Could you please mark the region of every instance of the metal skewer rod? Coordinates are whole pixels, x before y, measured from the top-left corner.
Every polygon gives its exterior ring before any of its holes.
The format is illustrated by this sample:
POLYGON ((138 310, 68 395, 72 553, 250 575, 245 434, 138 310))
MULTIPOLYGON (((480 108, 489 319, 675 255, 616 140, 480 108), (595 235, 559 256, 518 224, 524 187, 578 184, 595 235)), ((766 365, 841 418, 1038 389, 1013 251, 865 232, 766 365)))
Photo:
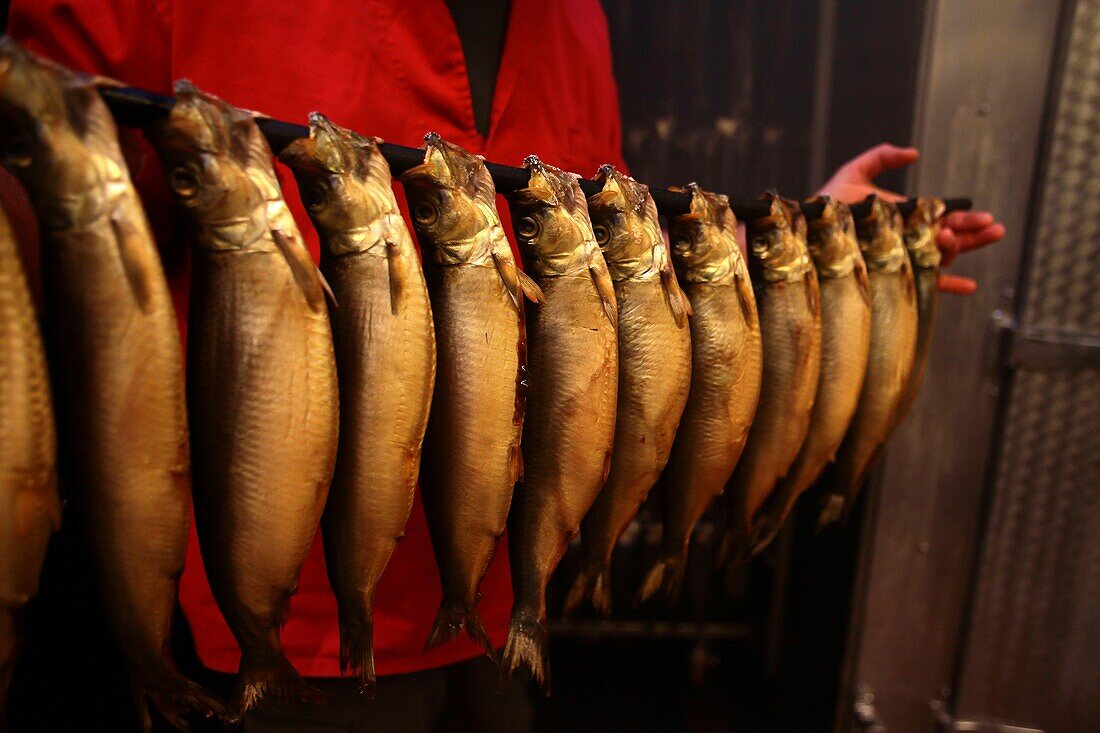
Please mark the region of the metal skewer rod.
MULTIPOLYGON (((126 126, 143 127, 167 116, 175 99, 136 88, 101 85, 99 91, 118 122, 126 126)), ((259 116, 257 123, 276 155, 293 140, 309 136, 309 127, 259 116)), ((525 187, 528 181, 527 169, 485 161, 498 193, 506 194, 525 187)), ((421 149, 383 142, 380 148, 395 177, 424 161, 421 149)), ((651 193, 659 211, 667 217, 688 213, 690 209, 690 195, 679 191, 651 188, 651 193)), ((730 205, 738 220, 749 221, 766 216, 769 212, 766 204, 758 199, 730 199, 730 205)), ((971 209, 972 202, 967 198, 945 198, 946 211, 971 209)), ((582 178, 579 184, 587 197, 601 190, 601 184, 594 180, 582 178)), ((821 216, 822 206, 804 202, 800 208, 808 220, 821 216)), ((857 219, 867 215, 869 208, 867 203, 861 202, 852 205, 852 212, 857 219)), ((913 209, 915 199, 910 199, 897 205, 904 216, 913 209)))

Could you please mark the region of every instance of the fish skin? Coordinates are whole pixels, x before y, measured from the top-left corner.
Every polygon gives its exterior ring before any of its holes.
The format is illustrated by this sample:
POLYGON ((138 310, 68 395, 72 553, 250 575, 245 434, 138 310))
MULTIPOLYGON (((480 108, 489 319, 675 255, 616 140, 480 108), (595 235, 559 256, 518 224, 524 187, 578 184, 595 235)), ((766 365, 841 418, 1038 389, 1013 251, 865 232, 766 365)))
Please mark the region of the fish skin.
POLYGON ((919 197, 913 210, 905 220, 903 237, 913 272, 918 312, 918 332, 912 371, 895 418, 895 428, 900 424, 911 408, 918 395, 930 353, 937 317, 939 293, 938 285, 942 255, 937 245, 937 237, 940 227, 939 223, 946 210, 943 200, 938 198, 919 197))
POLYGON ((748 537, 751 519, 792 466, 808 433, 819 377, 821 349, 820 297, 818 280, 806 241, 806 221, 795 205, 772 193, 765 196, 770 205, 770 216, 749 223, 749 265, 757 297, 763 342, 763 376, 760 400, 741 460, 732 476, 726 560, 732 574, 748 557, 748 537))
POLYGON ((868 276, 856 235, 855 226, 849 206, 823 195, 813 201, 823 205, 823 215, 809 225, 808 244, 818 277, 821 302, 821 359, 820 374, 808 434, 793 465, 753 518, 749 542, 754 555, 760 553, 777 535, 799 496, 815 482, 828 464, 832 462, 856 411, 865 374, 870 343, 871 308, 868 276))
POLYGON ((44 334, 58 427, 59 468, 62 485, 84 523, 106 615, 127 662, 142 729, 151 729, 150 701, 173 726, 184 730, 188 710, 232 718, 218 701, 177 671, 170 652, 172 621, 189 532, 190 470, 181 350, 175 314, 153 237, 122 157, 114 122, 91 80, 34 58, 9 39, 0 42, 0 117, 6 160, 27 188, 40 225, 44 307, 44 334))
POLYGON ((692 361, 688 399, 661 482, 666 489, 662 553, 644 580, 637 599, 641 603, 662 590, 667 600, 675 600, 681 586, 692 530, 717 496, 721 495, 743 451, 758 403, 762 376, 763 354, 759 319, 748 268, 736 238, 737 224, 726 196, 704 191, 694 183, 686 187, 692 198, 690 214, 670 218, 669 231, 675 267, 695 313, 690 320, 692 361))
POLYGON ((341 402, 340 438, 335 471, 322 521, 327 573, 337 599, 341 634, 340 670, 357 674, 362 691, 373 695, 375 684, 372 613, 377 585, 404 531, 413 503, 435 374, 435 341, 431 307, 419 259, 393 192, 389 167, 378 148, 377 142, 331 124, 322 114, 310 115, 310 138, 293 141, 279 156, 293 170, 307 210, 322 239, 321 268, 338 304, 330 308, 341 402))
POLYGON ((195 517, 205 568, 216 601, 243 652, 231 705, 241 715, 267 698, 322 703, 326 696, 305 683, 284 655, 280 635, 303 562, 315 536, 333 472, 338 436, 338 394, 332 335, 320 278, 280 192, 270 150, 251 117, 184 81, 176 83, 176 101, 169 116, 153 130, 153 138, 168 175, 169 185, 194 226, 187 371, 187 400, 191 419, 195 517))
POLYGON ((0 720, 4 715, 7 692, 20 643, 19 631, 23 606, 37 593, 39 579, 51 533, 59 528, 61 511, 57 489, 55 428, 45 354, 37 317, 13 230, 5 213, 0 208, 0 720))
POLYGON ((495 188, 482 159, 430 132, 424 143, 424 162, 401 176, 423 256, 435 327, 437 355, 436 380, 421 469, 421 493, 442 585, 440 608, 424 648, 435 648, 464 631, 495 661, 497 655, 477 613, 481 583, 505 529, 515 484, 522 476, 521 442, 527 381, 523 298, 540 299, 541 291, 518 270, 495 208, 495 188))
POLYGON ((510 519, 509 544, 515 602, 502 664, 502 678, 509 679, 518 668, 526 667, 543 689, 549 690, 545 590, 550 577, 607 478, 611 459, 616 417, 617 371, 617 311, 614 288, 603 256, 594 237, 585 199, 574 174, 566 173, 531 156, 524 162, 529 174, 528 186, 509 195, 509 206, 526 268, 543 290, 546 302, 532 310, 528 324, 531 387, 523 449, 525 476, 510 519))
POLYGON ((871 200, 871 210, 867 217, 857 223, 860 246, 868 269, 872 302, 871 342, 865 379, 856 413, 837 455, 834 484, 826 498, 817 525, 821 527, 848 516, 865 477, 891 433, 911 374, 916 351, 918 310, 912 267, 902 239, 900 214, 894 204, 876 197, 871 200))
POLYGON ((687 321, 691 306, 676 280, 671 258, 648 187, 606 165, 596 178, 603 180, 603 191, 587 201, 597 241, 601 245, 614 285, 619 318, 618 339, 619 370, 616 426, 610 471, 607 481, 582 523, 583 564, 565 603, 565 616, 573 613, 586 598, 606 617, 611 613, 610 562, 615 545, 665 468, 687 399, 691 372, 691 340, 687 321))

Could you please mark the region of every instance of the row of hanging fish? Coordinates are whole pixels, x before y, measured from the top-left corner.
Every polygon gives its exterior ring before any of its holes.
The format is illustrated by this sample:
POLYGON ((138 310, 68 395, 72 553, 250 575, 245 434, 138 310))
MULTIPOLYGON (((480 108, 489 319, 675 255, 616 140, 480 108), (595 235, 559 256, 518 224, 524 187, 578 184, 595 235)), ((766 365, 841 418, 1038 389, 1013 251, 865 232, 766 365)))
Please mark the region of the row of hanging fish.
POLYGON ((876 198, 866 219, 855 223, 846 205, 823 197, 824 214, 808 225, 794 203, 769 194, 770 215, 749 223, 748 258, 742 255, 727 198, 690 185, 691 212, 671 219, 667 244, 648 188, 607 165, 597 173, 603 189, 586 201, 575 176, 529 156, 527 185, 508 197, 524 267, 518 267, 496 210, 494 184, 481 158, 429 133, 421 164, 401 175, 422 258, 400 212, 378 143, 311 114, 309 138, 294 141, 278 157, 291 168, 322 245, 320 269, 313 264, 280 190, 270 149, 251 116, 180 81, 170 116, 147 131, 194 232, 186 387, 175 316, 152 236, 120 152, 115 125, 91 81, 39 60, 0 40, 0 149, 28 190, 40 223, 44 304, 42 340, 10 230, 0 221, 1 340, 0 660, 9 672, 19 608, 34 593, 48 535, 60 522, 54 463, 54 415, 61 486, 87 527, 105 609, 126 659, 147 730, 151 705, 178 727, 190 710, 234 720, 266 697, 323 703, 325 696, 303 681, 282 652, 279 632, 318 523, 339 611, 341 667, 373 689, 372 612, 375 590, 406 524, 418 481, 442 581, 442 601, 426 649, 466 632, 497 658, 477 612, 479 585, 507 526, 515 600, 501 667, 505 679, 523 667, 548 686, 546 586, 573 537, 581 533, 584 562, 565 603, 569 613, 586 603, 610 613, 610 568, 614 546, 656 483, 665 489, 663 549, 637 596, 677 596, 692 529, 723 491, 729 504, 728 562, 742 562, 773 538, 801 493, 834 461, 835 479, 823 522, 850 508, 864 474, 916 395, 934 319, 938 200, 921 200, 904 228, 894 205, 876 198), (243 653, 232 701, 222 704, 178 671, 170 657, 171 622, 189 529, 190 500, 211 590, 243 653))

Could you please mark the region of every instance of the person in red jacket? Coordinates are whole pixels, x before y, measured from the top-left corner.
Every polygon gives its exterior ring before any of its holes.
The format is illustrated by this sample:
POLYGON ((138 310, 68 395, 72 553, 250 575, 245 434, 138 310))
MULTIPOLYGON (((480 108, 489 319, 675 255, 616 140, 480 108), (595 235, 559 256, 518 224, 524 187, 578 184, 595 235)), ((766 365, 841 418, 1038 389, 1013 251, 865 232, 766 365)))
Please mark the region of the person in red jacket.
MULTIPOLYGON (((626 171, 621 152, 621 128, 607 23, 598 0, 416 0, 308 0, 292 3, 192 0, 14 0, 7 31, 32 50, 72 68, 116 78, 128 84, 168 95, 174 79, 184 78, 238 106, 299 124, 316 109, 340 125, 414 147, 429 130, 493 161, 517 166, 530 152, 566 170, 589 174, 606 162, 626 171)), ((245 730, 435 730, 442 720, 465 730, 526 730, 532 717, 524 688, 514 686, 497 696, 494 671, 475 644, 463 638, 428 652, 421 651, 440 601, 440 586, 422 507, 417 499, 405 534, 378 589, 375 611, 375 648, 379 685, 375 701, 356 695, 350 680, 316 682, 337 696, 334 705, 288 709, 266 704, 246 717, 245 730)), ((336 604, 327 582, 320 542, 316 542, 305 563, 282 637, 287 656, 302 674, 315 678, 340 677, 336 604)), ((210 594, 196 540, 191 539, 179 597, 202 665, 218 673, 236 672, 240 652, 210 594)), ((186 328, 188 273, 185 242, 177 241, 174 209, 155 158, 149 151, 136 180, 157 234, 183 332, 186 328)), ((883 170, 914 162, 916 151, 882 145, 845 165, 823 189, 846 200, 859 200, 874 189, 871 179, 883 170)), ((505 541, 483 580, 480 613, 493 644, 504 645, 512 599, 505 541)), ((949 256, 1003 237, 1003 228, 984 212, 952 215, 939 241, 949 256)), ((298 197, 293 177, 278 167, 286 198, 316 259, 319 242, 298 197)), ((945 290, 972 292, 974 283, 958 278, 944 281, 945 290)))

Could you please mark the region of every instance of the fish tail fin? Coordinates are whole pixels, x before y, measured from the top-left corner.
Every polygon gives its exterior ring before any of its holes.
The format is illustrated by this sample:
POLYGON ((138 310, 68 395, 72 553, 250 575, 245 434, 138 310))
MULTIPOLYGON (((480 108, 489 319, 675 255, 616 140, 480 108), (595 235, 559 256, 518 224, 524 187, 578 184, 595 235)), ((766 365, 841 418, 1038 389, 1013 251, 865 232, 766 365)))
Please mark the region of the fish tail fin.
POLYGON ((640 605, 655 596, 659 591, 663 591, 666 601, 673 602, 678 597, 683 580, 686 566, 685 559, 686 551, 681 550, 673 553, 666 553, 656 561, 645 577, 637 595, 636 605, 640 605))
POLYGON ((324 704, 330 701, 330 696, 304 681, 296 670, 286 658, 283 657, 273 665, 269 664, 261 665, 251 663, 246 659, 242 659, 233 694, 233 707, 240 716, 255 707, 263 700, 272 699, 284 703, 301 703, 324 704))
POLYGON ((445 598, 438 612, 434 623, 423 648, 425 652, 438 647, 456 637, 464 630, 470 639, 481 645, 490 659, 499 665, 499 660, 482 622, 475 609, 459 609, 447 603, 445 598))
POLYGON ((568 617, 574 614, 587 599, 598 612, 605 618, 609 616, 611 608, 610 567, 609 563, 603 562, 586 563, 579 571, 566 599, 563 610, 563 616, 568 617))
POLYGON ((548 632, 541 622, 513 618, 510 625, 501 666, 501 683, 510 681, 516 671, 521 668, 528 669, 532 677, 545 692, 548 697, 550 693, 550 678, 547 654, 548 632))
POLYGON ((153 686, 148 686, 148 679, 145 684, 135 683, 131 689, 141 729, 144 733, 149 733, 153 726, 151 705, 173 728, 182 731, 190 731, 190 726, 184 716, 193 712, 209 718, 215 716, 228 723, 238 723, 238 717, 230 712, 224 703, 193 681, 172 670, 160 683, 153 686))
POLYGON ((754 521, 748 537, 748 545, 752 557, 759 555, 771 544, 778 535, 783 526, 783 521, 787 516, 777 517, 772 511, 765 511, 758 514, 754 521))
POLYGON ((824 499, 815 530, 820 531, 846 517, 848 513, 847 502, 844 495, 839 493, 830 493, 824 499))
POLYGON ((358 678, 359 690, 371 698, 375 696, 376 679, 373 646, 373 620, 368 618, 357 624, 340 623, 340 669, 342 674, 352 673, 358 678))

